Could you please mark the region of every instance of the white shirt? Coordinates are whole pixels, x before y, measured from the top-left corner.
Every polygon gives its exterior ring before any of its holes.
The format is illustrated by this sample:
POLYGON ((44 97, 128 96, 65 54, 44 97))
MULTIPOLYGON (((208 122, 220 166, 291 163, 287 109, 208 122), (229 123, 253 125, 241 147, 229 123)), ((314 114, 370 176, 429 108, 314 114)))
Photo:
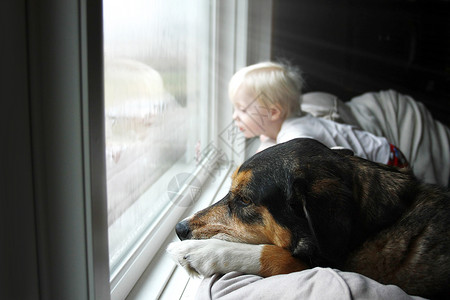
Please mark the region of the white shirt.
POLYGON ((284 121, 277 137, 276 143, 282 143, 297 138, 303 137, 315 139, 329 147, 339 146, 353 150, 355 155, 375 162, 386 164, 389 159, 390 145, 386 138, 376 136, 368 132, 360 130, 351 125, 338 123, 320 118, 316 118, 309 114, 306 114, 300 117, 290 118, 284 121))

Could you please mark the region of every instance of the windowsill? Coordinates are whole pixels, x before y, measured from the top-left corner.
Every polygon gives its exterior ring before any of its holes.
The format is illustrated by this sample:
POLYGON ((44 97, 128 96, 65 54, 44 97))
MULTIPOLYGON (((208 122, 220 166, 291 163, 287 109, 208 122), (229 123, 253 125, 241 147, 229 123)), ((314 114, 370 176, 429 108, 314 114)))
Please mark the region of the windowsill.
MULTIPOLYGON (((197 288, 201 281, 201 278, 190 278, 185 270, 177 265, 168 255, 165 250, 167 246, 170 242, 178 240, 173 229, 162 245, 153 259, 148 266, 127 297, 127 299, 185 299, 183 300, 191 299, 195 296, 197 288)), ((188 216, 205 207, 221 199, 228 191, 231 182, 230 175, 233 170, 231 166, 230 167, 219 171, 213 182, 207 182, 199 199, 190 207, 186 210, 181 219, 188 216)))

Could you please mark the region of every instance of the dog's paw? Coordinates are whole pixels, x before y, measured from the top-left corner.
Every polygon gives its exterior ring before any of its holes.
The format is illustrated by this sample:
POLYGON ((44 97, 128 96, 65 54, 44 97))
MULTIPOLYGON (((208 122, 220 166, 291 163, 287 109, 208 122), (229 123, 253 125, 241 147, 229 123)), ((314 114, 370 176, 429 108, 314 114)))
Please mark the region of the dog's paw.
POLYGON ((262 245, 253 245, 243 244, 214 239, 206 240, 187 240, 179 242, 174 242, 168 245, 167 251, 177 263, 186 269, 191 276, 196 276, 200 275, 208 277, 216 273, 222 274, 233 271, 238 271, 251 274, 258 274, 260 267, 259 259, 261 253, 262 245))
POLYGON ((178 264, 185 268, 191 277, 201 275, 205 277, 208 277, 215 273, 220 273, 215 262, 219 259, 216 257, 218 249, 216 243, 217 240, 184 240, 186 241, 174 242, 168 245, 167 251, 178 264))
POLYGON ((192 266, 189 260, 190 256, 190 249, 194 246, 191 240, 187 241, 172 242, 168 246, 166 251, 172 258, 176 262, 181 266, 188 272, 190 276, 194 277, 198 277, 200 274, 193 265, 192 266))
POLYGON ((210 256, 215 252, 211 247, 211 243, 207 240, 184 240, 186 241, 174 242, 169 245, 166 250, 177 263, 187 270, 190 275, 195 277, 201 275, 207 277, 215 273, 214 266, 211 266, 211 261, 214 259, 210 256))

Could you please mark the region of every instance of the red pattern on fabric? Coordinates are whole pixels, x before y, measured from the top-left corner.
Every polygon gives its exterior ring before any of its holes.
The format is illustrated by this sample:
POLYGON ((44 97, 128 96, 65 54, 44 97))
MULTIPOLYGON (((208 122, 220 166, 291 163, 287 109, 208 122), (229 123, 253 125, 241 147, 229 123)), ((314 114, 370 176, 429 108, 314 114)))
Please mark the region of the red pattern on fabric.
POLYGON ((403 154, 398 148, 391 144, 390 145, 390 151, 389 160, 387 164, 387 165, 394 166, 401 168, 404 168, 409 167, 409 164, 407 160, 403 154))

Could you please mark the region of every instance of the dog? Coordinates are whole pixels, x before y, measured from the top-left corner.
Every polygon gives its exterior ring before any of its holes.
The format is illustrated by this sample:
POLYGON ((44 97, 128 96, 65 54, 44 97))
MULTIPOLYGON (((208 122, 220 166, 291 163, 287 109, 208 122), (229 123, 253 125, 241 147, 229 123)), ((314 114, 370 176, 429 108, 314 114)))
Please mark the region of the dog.
POLYGON ((343 149, 330 149, 319 142, 311 139, 297 139, 269 148, 251 157, 233 173, 230 191, 223 199, 176 225, 176 232, 181 241, 170 244, 167 250, 189 273, 207 276, 234 271, 259 275, 264 277, 294 272, 317 266, 330 267, 362 274, 383 284, 395 284, 409 294, 430 298, 450 298, 450 193, 443 188, 418 181, 410 169, 400 169, 376 163, 354 156, 351 151, 343 149))

